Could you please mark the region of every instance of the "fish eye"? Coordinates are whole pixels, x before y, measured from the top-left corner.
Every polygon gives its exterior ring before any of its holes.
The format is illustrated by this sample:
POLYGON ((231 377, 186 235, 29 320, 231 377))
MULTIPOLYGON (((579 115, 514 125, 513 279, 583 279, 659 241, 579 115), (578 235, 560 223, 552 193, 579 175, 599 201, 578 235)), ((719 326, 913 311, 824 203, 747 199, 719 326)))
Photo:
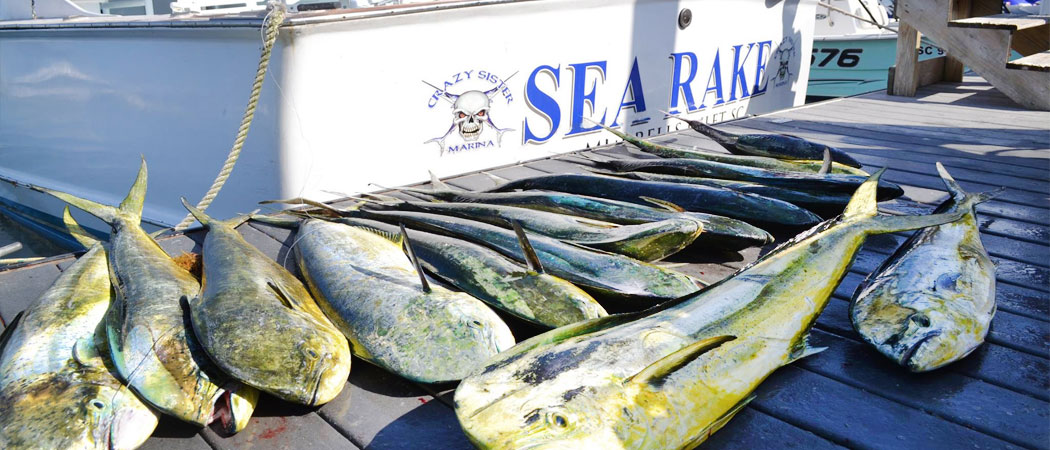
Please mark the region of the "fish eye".
POLYGON ((549 418, 549 422, 554 426, 561 429, 568 427, 569 423, 567 418, 565 415, 558 413, 552 413, 549 418))
POLYGON ((909 319, 914 322, 918 325, 922 327, 930 327, 930 320, 925 314, 917 313, 910 316, 909 319))
POLYGON ((313 358, 317 358, 318 356, 317 352, 315 350, 311 349, 307 349, 306 353, 311 357, 313 358))
POLYGON ((100 400, 95 399, 90 402, 90 405, 95 408, 101 410, 105 408, 105 403, 100 400))

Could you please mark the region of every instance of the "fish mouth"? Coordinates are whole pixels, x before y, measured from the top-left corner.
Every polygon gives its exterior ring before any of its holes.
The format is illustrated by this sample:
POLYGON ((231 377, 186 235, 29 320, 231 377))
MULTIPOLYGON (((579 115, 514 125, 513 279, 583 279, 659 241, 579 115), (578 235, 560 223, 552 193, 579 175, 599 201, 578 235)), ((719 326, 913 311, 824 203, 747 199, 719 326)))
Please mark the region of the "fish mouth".
POLYGON ((939 330, 933 330, 927 333, 910 347, 907 350, 902 356, 900 360, 901 365, 908 367, 913 371, 916 369, 912 364, 912 359, 916 354, 920 347, 933 338, 941 335, 943 333, 939 330))

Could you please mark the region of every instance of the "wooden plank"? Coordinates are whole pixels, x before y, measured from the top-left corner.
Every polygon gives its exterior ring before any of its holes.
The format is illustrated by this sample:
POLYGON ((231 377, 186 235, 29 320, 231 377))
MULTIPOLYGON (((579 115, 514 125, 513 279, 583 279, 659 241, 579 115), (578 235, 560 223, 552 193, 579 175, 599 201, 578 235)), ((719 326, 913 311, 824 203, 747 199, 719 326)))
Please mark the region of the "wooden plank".
POLYGON ((248 426, 241 432, 229 437, 221 436, 209 427, 202 429, 201 436, 215 449, 246 449, 261 450, 296 449, 300 448, 342 450, 360 448, 341 434, 310 409, 284 402, 263 393, 248 426))
MULTIPOLYGON (((1046 375, 1050 369, 1050 361, 992 343, 985 342, 975 351, 960 361, 933 372, 930 376, 945 371, 955 372, 1045 401, 1049 401, 1050 378, 1046 375), (1011 370, 1002 370, 1007 366, 1011 370)), ((852 326, 848 315, 849 298, 836 294, 819 318, 815 328, 854 340, 859 343, 863 342, 852 326)), ((869 352, 858 354, 856 358, 885 358, 874 349, 869 352)))
POLYGON ((361 448, 378 449, 406 449, 418 447, 420 437, 424 436, 433 448, 464 449, 471 448, 459 426, 453 410, 430 395, 402 379, 370 364, 355 359, 348 385, 339 396, 318 411, 324 419, 361 448))
POLYGON ((162 416, 153 435, 139 448, 145 450, 208 450, 213 449, 200 434, 200 428, 181 421, 169 416, 162 416))
POLYGON ((887 90, 891 95, 914 97, 919 84, 918 54, 917 50, 920 40, 920 32, 908 22, 901 21, 898 30, 896 65, 892 75, 892 83, 887 90))
POLYGON ((1028 70, 1046 72, 1050 71, 1050 50, 1048 50, 1020 58, 1007 62, 1007 67, 1011 69, 1024 70, 1028 70))
POLYGON ((747 407, 739 413, 724 427, 703 443, 702 449, 741 450, 792 448, 809 449, 842 449, 843 447, 810 432, 791 425, 774 417, 758 411, 753 408, 747 407))
POLYGON ((757 397, 751 404, 760 411, 812 432, 846 447, 871 448, 1017 448, 1009 443, 945 420, 918 409, 912 408, 795 366, 789 366, 779 370, 767 379, 756 391, 757 397))
POLYGON ((56 264, 48 263, 0 272, 0 286, 4 286, 4 293, 3 300, 0 304, 0 317, 5 325, 30 304, 42 295, 44 291, 50 287, 61 273, 56 264))
POLYGON ((947 371, 924 374, 912 374, 867 346, 816 329, 811 335, 811 345, 828 348, 819 354, 800 362, 800 367, 913 408, 922 410, 955 423, 1019 446, 1036 447, 1050 441, 1050 403, 1040 400, 947 371))
MULTIPOLYGON (((940 57, 919 61, 915 65, 916 89, 943 81, 946 72, 945 57, 940 57)), ((889 74, 887 79, 888 89, 895 89, 896 66, 889 67, 889 74)))
POLYGON ((987 28, 1017 31, 1032 28, 1040 27, 1047 24, 1050 18, 1041 16, 1018 14, 1011 14, 1002 13, 998 14, 950 20, 948 23, 948 27, 973 28, 987 28))

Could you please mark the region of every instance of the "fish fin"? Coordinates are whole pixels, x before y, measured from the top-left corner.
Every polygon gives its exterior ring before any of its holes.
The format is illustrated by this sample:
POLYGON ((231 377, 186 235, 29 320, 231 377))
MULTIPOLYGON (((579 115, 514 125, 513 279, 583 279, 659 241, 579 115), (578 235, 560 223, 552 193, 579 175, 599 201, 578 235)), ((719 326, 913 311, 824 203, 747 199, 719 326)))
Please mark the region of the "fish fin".
POLYGON ((520 355, 541 346, 555 344, 571 338, 596 332, 636 320, 641 317, 640 313, 630 313, 612 314, 598 318, 590 319, 559 327, 520 342, 512 348, 498 354, 481 372, 482 373, 494 370, 510 361, 516 359, 520 355))
POLYGON ((64 207, 63 216, 63 221, 71 236, 87 249, 100 242, 91 235, 75 221, 70 212, 68 205, 64 207))
POLYGON ((697 445, 705 440, 729 422, 733 417, 747 406, 747 405, 757 397, 753 394, 747 397, 736 404, 717 419, 707 426, 703 428, 697 436, 687 445, 682 448, 689 448, 697 445))
POLYGON ((428 171, 430 177, 430 181, 432 190, 446 190, 451 191, 458 190, 453 188, 449 185, 441 181, 432 171, 428 171))
POLYGON ((229 219, 221 221, 222 223, 226 225, 232 229, 234 229, 250 220, 257 214, 261 211, 257 209, 253 211, 245 214, 241 214, 229 219))
POLYGON ((231 383, 225 387, 227 398, 230 416, 230 423, 226 431, 232 434, 238 433, 247 427, 256 407, 260 395, 259 391, 249 386, 239 383, 231 383))
POLYGON ((785 365, 790 364, 803 358, 822 352, 829 347, 813 347, 809 345, 809 334, 807 332, 802 339, 797 342, 788 356, 788 360, 783 364, 785 365))
POLYGON ((280 218, 268 215, 263 215, 261 216, 253 216, 248 219, 250 220, 287 229, 293 229, 298 227, 300 223, 300 218, 280 218))
POLYGON ((209 226, 213 220, 210 216, 206 215, 205 213, 189 203, 184 197, 179 197, 184 207, 204 226, 209 226))
POLYGON ((936 165, 938 172, 950 194, 960 202, 965 201, 969 201, 974 205, 988 201, 997 196, 1005 190, 1003 186, 995 190, 973 194, 968 194, 948 172, 940 162, 937 162, 936 165))
POLYGON ((101 366, 100 354, 94 342, 94 333, 91 336, 78 339, 74 344, 72 348, 72 354, 73 358, 79 365, 87 367, 90 366, 101 366))
POLYGON ((663 379, 705 353, 718 347, 728 341, 736 339, 736 336, 722 335, 700 340, 687 345, 672 353, 654 362, 637 373, 624 380, 624 384, 638 383, 646 385, 661 384, 663 379))
POLYGON ((831 153, 829 148, 825 147, 823 154, 823 159, 822 164, 820 168, 817 173, 820 174, 829 174, 832 168, 832 158, 831 153))
POLYGON ((399 223, 402 240, 402 244, 411 263, 419 276, 423 293, 431 293, 431 288, 426 278, 419 260, 413 248, 403 223, 399 223))
POLYGON ((877 171, 858 187, 852 196, 843 213, 844 218, 848 219, 857 219, 875 216, 877 213, 877 188, 879 183, 879 179, 886 169, 882 168, 877 171))
MULTIPOLYGON (((116 369, 119 378, 123 378, 123 374, 129 374, 123 349, 121 328, 123 320, 123 299, 121 295, 117 294, 118 298, 114 298, 109 309, 106 314, 105 319, 105 336, 109 351, 109 355, 116 369)), ((127 382, 126 378, 121 380, 127 382)))
POLYGON ((934 214, 921 216, 878 216, 871 219, 867 227, 869 232, 875 234, 901 232, 945 224, 956 221, 963 217, 968 211, 964 209, 953 213, 934 214))
POLYGON ((954 178, 949 174, 942 164, 938 161, 936 165, 937 170, 942 180, 950 194, 961 201, 967 194, 954 178))
POLYGON ((341 215, 342 211, 336 208, 321 202, 301 197, 278 200, 265 200, 258 203, 261 204, 282 204, 305 205, 313 206, 337 215, 341 215))
POLYGON ((693 130, 708 137, 721 144, 731 145, 736 143, 739 138, 737 135, 720 130, 697 120, 684 119, 679 117, 671 116, 679 120, 685 121, 693 130))
POLYGON ((641 196, 640 199, 664 209, 674 212, 686 212, 685 209, 673 203, 663 200, 645 196, 641 196))
POLYGON ((267 285, 273 290, 282 304, 290 309, 305 312, 309 312, 301 302, 297 299, 296 299, 285 290, 277 283, 273 281, 267 281, 267 285))
POLYGON ((666 269, 673 269, 689 265, 691 263, 662 263, 660 264, 653 264, 658 267, 666 269))
POLYGON ((481 171, 480 173, 485 176, 496 185, 497 188, 501 187, 504 184, 510 181, 509 179, 501 177, 485 171, 481 171))
POLYGON ((26 311, 20 311, 14 318, 14 319, 7 323, 3 331, 0 335, 0 355, 3 355, 3 350, 7 343, 17 326, 25 312, 26 311))
POLYGON ((519 221, 511 220, 510 223, 518 239, 520 247, 521 247, 524 254, 528 270, 535 273, 544 273, 544 270, 539 259, 537 254, 529 241, 527 236, 519 221))
POLYGON ((582 225, 598 228, 606 229, 610 229, 621 228, 621 225, 590 219, 580 217, 576 217, 574 221, 582 225))
POLYGON ((147 173, 146 164, 143 158, 136 178, 129 192, 119 207, 109 206, 62 192, 40 187, 33 188, 56 197, 112 225, 122 216, 133 221, 136 225, 141 221, 141 217, 147 182, 147 173))

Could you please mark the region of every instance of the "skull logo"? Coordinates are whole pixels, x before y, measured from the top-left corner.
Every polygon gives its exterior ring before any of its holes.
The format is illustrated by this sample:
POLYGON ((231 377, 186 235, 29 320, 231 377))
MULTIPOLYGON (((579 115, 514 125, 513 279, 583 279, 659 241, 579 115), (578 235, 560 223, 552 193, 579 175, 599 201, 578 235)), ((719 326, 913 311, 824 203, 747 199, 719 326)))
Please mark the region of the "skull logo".
POLYGON ((486 91, 470 90, 460 94, 453 94, 424 81, 424 83, 436 89, 438 94, 452 104, 453 114, 453 122, 444 135, 428 140, 424 143, 437 143, 443 155, 446 148, 446 139, 456 130, 464 142, 475 142, 479 140, 486 129, 486 123, 496 134, 496 146, 500 145, 503 134, 514 129, 510 128, 500 128, 494 123, 490 113, 492 97, 498 93, 514 75, 504 79, 494 87, 486 91))
POLYGON ((483 92, 474 90, 466 92, 458 97, 453 104, 453 119, 460 135, 465 141, 476 141, 480 136, 484 128, 484 124, 488 119, 488 112, 490 108, 490 98, 483 92))

